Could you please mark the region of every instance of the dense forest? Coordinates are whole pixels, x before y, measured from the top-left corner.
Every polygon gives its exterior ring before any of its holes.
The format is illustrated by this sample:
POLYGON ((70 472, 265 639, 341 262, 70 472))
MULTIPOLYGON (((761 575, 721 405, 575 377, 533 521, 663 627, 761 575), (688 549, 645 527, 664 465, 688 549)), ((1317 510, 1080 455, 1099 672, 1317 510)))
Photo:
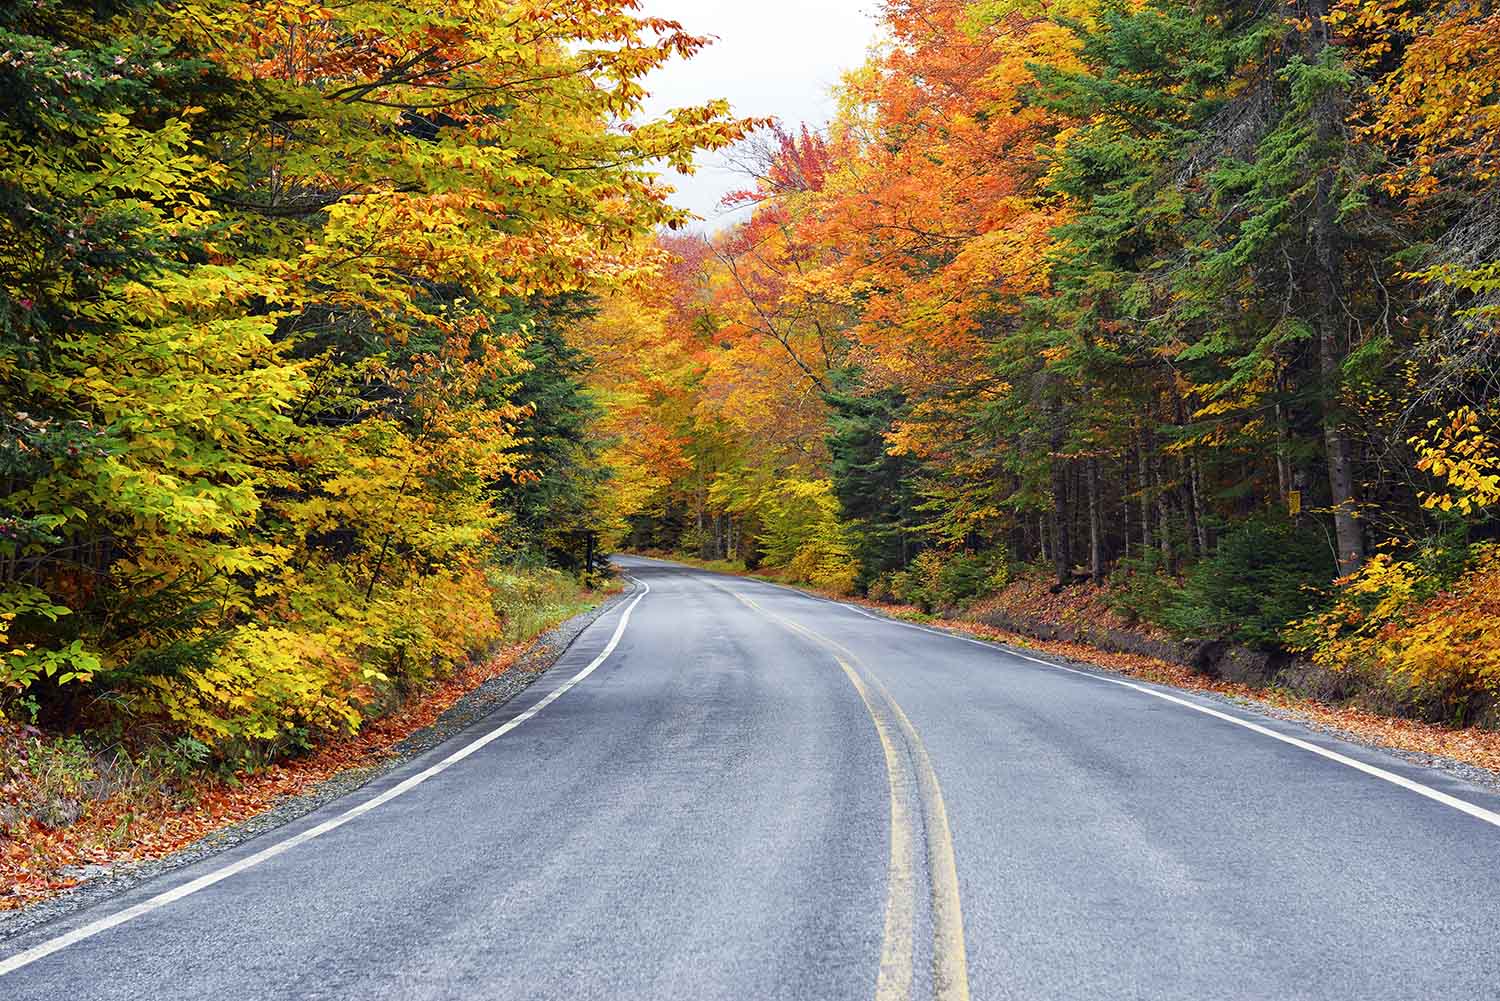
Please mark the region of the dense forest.
POLYGON ((484 652, 570 588, 580 538, 750 567, 831 591, 940 609, 962 607, 1043 577, 1054 594, 1100 594, 1133 620, 1181 635, 1289 651, 1436 699, 1459 720, 1500 686, 1500 472, 1495 359, 1500 320, 1500 13, 1489 0, 1297 0, 1282 6, 1219 0, 885 0, 882 41, 838 86, 839 114, 825 130, 736 119, 723 101, 644 118, 649 73, 708 44, 629 0, 470 0, 460 3, 37 0, 0 11, 0 690, 10 724, 74 734, 178 763, 269 761, 351 730, 484 652), (723 149, 747 175, 735 225, 693 236, 663 176, 723 149))
POLYGON ((639 430, 636 488, 648 498, 631 522, 630 545, 746 564, 828 589, 940 609, 981 601, 1019 579, 1044 577, 1055 594, 1097 593, 1133 620, 1183 636, 1300 653, 1332 669, 1361 671, 1461 719, 1500 685, 1500 555, 1492 512, 1500 496, 1495 363, 1500 301, 1500 14, 1486 1, 1300 0, 1284 5, 1076 0, 1052 3, 890 0, 882 6, 888 41, 844 78, 831 128, 763 131, 733 154, 753 181, 731 199, 749 218, 710 239, 664 239, 679 262, 647 296, 614 306, 599 349, 625 359, 608 388, 627 404, 610 417, 639 430))
MULTIPOLYGON (((39 0, 0 9, 0 642, 0 699, 10 720, 47 730, 82 731, 117 755, 167 755, 169 763, 266 761, 350 730, 531 623, 540 604, 569 605, 577 586, 563 573, 609 487, 583 357, 568 335, 597 311, 599 294, 642 286, 658 266, 651 234, 684 222, 659 173, 745 135, 722 101, 642 119, 643 76, 707 43, 623 0, 478 0, 456 3, 39 0)), ((12 761, 24 784, 42 752, 19 745, 12 761)))

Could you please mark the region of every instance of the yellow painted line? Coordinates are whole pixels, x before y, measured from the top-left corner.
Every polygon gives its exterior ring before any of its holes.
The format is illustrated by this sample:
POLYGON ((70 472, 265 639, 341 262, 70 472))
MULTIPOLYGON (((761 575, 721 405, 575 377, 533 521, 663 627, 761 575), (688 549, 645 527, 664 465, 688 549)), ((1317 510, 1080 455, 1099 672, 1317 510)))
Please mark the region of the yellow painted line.
POLYGON ((890 791, 890 819, 891 829, 887 900, 880 971, 877 982, 876 1001, 906 1001, 910 996, 913 978, 914 918, 914 876, 911 865, 913 829, 906 801, 908 778, 905 765, 890 731, 890 724, 879 711, 866 685, 852 667, 839 658, 835 658, 861 698, 876 728, 884 753, 890 791))
MULTIPOLYGON (((906 800, 906 790, 911 783, 911 778, 892 731, 893 725, 880 710, 868 687, 856 671, 842 659, 835 655, 835 659, 860 697, 874 725, 882 747, 889 785, 890 815, 890 844, 887 894, 880 965, 875 996, 876 1001, 909 1001, 914 973, 914 941, 915 881, 911 863, 914 830, 906 800)), ((816 641, 817 637, 798 625, 766 611, 751 599, 735 593, 736 598, 749 607, 816 641)))
POLYGON ((862 699, 880 735, 891 785, 892 819, 891 895, 888 899, 886 937, 877 1001, 909 996, 911 979, 912 928, 908 908, 906 923, 906 973, 904 986, 899 993, 885 993, 887 964, 884 957, 891 951, 892 905, 897 885, 897 816, 899 811, 908 832, 902 836, 908 846, 901 856, 907 868, 905 892, 910 897, 910 821, 906 816, 903 791, 907 772, 884 717, 888 710, 913 756, 917 789, 925 819, 925 842, 932 899, 933 936, 932 971, 935 1001, 970 1001, 961 902, 951 830, 938 778, 923 740, 895 698, 871 671, 868 685, 856 667, 859 658, 842 645, 776 613, 768 611, 749 598, 735 592, 735 596, 746 605, 830 650, 862 699), (872 697, 871 688, 880 696, 878 701, 872 697))
POLYGON ((969 1001, 966 949, 961 904, 952 836, 939 781, 924 743, 899 704, 879 680, 871 679, 891 707, 915 758, 919 792, 926 820, 929 876, 931 886, 934 934, 933 961, 934 996, 939 1001, 969 1001))

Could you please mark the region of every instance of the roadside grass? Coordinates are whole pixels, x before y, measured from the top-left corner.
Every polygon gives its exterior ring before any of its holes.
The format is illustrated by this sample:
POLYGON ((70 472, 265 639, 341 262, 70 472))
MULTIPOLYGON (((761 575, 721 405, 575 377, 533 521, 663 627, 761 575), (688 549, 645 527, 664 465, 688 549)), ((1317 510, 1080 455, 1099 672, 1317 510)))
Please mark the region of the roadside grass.
POLYGON ((51 735, 31 723, 0 717, 0 911, 17 909, 78 885, 91 866, 112 867, 171 854, 211 833, 246 820, 345 771, 374 766, 390 756, 395 745, 436 720, 470 691, 509 670, 539 636, 623 588, 621 580, 608 580, 594 590, 584 590, 562 574, 497 573, 493 580, 497 605, 507 612, 500 646, 418 692, 345 739, 327 741, 298 756, 270 761, 247 759, 231 767, 207 768, 207 748, 187 737, 132 755, 117 741, 109 742, 94 734, 51 735))
POLYGON ((538 575, 533 573, 502 571, 490 575, 490 582, 497 604, 506 610, 503 633, 504 644, 526 643, 571 617, 593 607, 601 596, 615 593, 622 589, 624 583, 615 578, 604 582, 598 590, 589 591, 580 589, 571 579, 560 574, 538 575))

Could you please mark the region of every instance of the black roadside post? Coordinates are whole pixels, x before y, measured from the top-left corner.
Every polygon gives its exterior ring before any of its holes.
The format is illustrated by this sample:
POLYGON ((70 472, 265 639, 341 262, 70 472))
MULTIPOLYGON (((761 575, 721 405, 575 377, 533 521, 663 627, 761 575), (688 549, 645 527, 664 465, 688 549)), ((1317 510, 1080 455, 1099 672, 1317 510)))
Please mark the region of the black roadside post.
POLYGON ((585 554, 583 566, 583 581, 585 588, 591 588, 595 556, 596 533, 592 531, 585 531, 585 554))

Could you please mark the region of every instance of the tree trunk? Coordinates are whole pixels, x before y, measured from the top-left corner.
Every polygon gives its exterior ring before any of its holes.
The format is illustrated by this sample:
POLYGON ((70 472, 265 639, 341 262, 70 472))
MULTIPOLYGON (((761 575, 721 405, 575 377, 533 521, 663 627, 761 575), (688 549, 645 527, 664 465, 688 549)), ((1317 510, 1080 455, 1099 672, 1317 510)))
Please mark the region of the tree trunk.
POLYGON ((1200 458, 1196 454, 1190 459, 1191 475, 1191 493, 1195 531, 1198 552, 1200 556, 1209 553, 1209 543, 1205 512, 1205 507, 1202 495, 1203 481, 1200 458))
POLYGON ((1326 394, 1324 421, 1324 434, 1330 491, 1338 550, 1337 559, 1340 574, 1345 575, 1357 571, 1366 559, 1362 527, 1357 520, 1357 506, 1351 445, 1340 424, 1335 397, 1339 371, 1339 358, 1332 345, 1332 333, 1325 331, 1321 334, 1320 359, 1326 394))
MULTIPOLYGON (((1352 573, 1365 562, 1364 534, 1357 518, 1358 499, 1355 487, 1353 449, 1342 424, 1337 395, 1345 349, 1342 336, 1345 331, 1341 276, 1344 239, 1338 219, 1338 194, 1332 165, 1320 170, 1315 189, 1311 215, 1311 241, 1315 266, 1313 289, 1323 395, 1323 422, 1331 505, 1335 523, 1339 573, 1352 573)), ((1316 135, 1321 146, 1330 151, 1338 142, 1344 123, 1344 102, 1341 95, 1329 88, 1318 96, 1312 110, 1316 135)), ((1316 59, 1329 43, 1326 21, 1327 0, 1309 0, 1311 59, 1316 59)))
POLYGON ((1049 442, 1052 501, 1052 534, 1051 547, 1057 588, 1065 587, 1070 582, 1072 553, 1071 532, 1073 513, 1069 503, 1068 489, 1072 463, 1064 456, 1067 443, 1067 420, 1060 391, 1053 376, 1044 370, 1037 374, 1034 391, 1040 403, 1049 442))
POLYGON ((702 559, 710 559, 709 544, 707 530, 706 493, 706 472, 700 466, 700 484, 695 498, 696 506, 696 521, 698 540, 698 556, 702 559))
POLYGON ((1087 484, 1090 539, 1090 573, 1092 581, 1096 586, 1102 583, 1103 576, 1103 547, 1102 504, 1100 496, 1100 482, 1097 458, 1091 457, 1087 463, 1087 484))
POLYGON ((1174 570, 1174 558, 1170 527, 1170 510, 1168 492, 1162 468, 1162 462, 1159 457, 1153 455, 1152 470, 1156 500, 1158 538, 1163 567, 1169 573, 1174 570))
POLYGON ((1058 587, 1064 587, 1069 583, 1071 568, 1071 541, 1070 534, 1072 514, 1067 500, 1069 463, 1060 457, 1063 441, 1061 431, 1053 431, 1052 483, 1054 507, 1053 514, 1053 559, 1058 587))
POLYGON ((1146 429, 1143 425, 1137 451, 1138 464, 1139 512, 1142 540, 1142 557, 1146 556, 1152 549, 1154 544, 1153 540, 1150 495, 1148 448, 1146 429))
POLYGON ((1279 497, 1284 509, 1288 506, 1292 480, 1290 464, 1290 440, 1288 423, 1282 398, 1285 392, 1285 373, 1279 373, 1277 380, 1278 398, 1275 405, 1275 416, 1277 440, 1276 453, 1276 468, 1279 497))
MULTIPOLYGON (((1183 451, 1179 451, 1177 457, 1179 505, 1186 518, 1186 542, 1193 558, 1198 558, 1203 554, 1196 483, 1195 459, 1190 460, 1183 451)), ((1186 405, 1182 396, 1174 384, 1173 391, 1175 422, 1180 429, 1187 425, 1186 405)))
POLYGON ((1052 554, 1058 587, 1064 587, 1069 583, 1071 568, 1071 514, 1067 500, 1067 465, 1063 460, 1053 459, 1053 486, 1054 500, 1052 554))

